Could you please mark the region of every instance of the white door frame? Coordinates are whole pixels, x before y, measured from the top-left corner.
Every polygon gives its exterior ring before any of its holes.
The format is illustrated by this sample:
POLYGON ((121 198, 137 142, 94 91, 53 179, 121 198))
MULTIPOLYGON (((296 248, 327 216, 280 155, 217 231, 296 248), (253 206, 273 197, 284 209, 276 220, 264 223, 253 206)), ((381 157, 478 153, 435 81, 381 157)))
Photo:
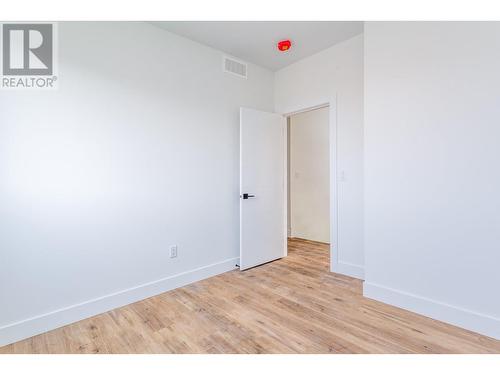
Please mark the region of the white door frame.
MULTIPOLYGON (((326 107, 329 107, 329 139, 330 171, 330 258, 330 272, 338 272, 339 257, 338 238, 338 189, 337 166, 337 104, 336 95, 320 102, 319 100, 318 104, 300 107, 296 110, 282 114, 287 117, 304 112, 326 107)), ((285 208, 285 219, 287 222, 288 214, 288 199, 285 208)), ((288 163, 288 155, 285 153, 285 158, 288 163)), ((288 184, 288 179, 285 175, 285 183, 288 184)), ((286 147, 284 152, 288 152, 286 147)))

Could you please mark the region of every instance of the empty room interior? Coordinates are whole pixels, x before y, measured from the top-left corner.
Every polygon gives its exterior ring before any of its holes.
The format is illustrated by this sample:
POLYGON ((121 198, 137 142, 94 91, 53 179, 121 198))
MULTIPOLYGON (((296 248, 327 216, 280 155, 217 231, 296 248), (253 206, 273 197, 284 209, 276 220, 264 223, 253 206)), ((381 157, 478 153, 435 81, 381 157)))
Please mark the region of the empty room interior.
POLYGON ((500 244, 500 146, 500 22, 229 21, 69 22, 2 22, 0 113, 0 354, 183 353, 394 353, 500 353, 500 244))

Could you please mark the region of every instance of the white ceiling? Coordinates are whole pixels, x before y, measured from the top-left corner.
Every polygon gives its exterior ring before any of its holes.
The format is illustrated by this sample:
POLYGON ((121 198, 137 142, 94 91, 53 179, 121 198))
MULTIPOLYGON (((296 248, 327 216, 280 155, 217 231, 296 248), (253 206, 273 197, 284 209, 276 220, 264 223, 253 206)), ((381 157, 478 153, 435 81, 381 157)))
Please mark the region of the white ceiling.
POLYGON ((165 22, 151 22, 159 27, 198 42, 223 51, 235 57, 267 68, 275 71, 295 62, 363 32, 363 22, 327 21, 249 21, 242 22, 234 21, 163 21, 165 22), (292 48, 286 52, 279 52, 276 47, 277 41, 289 38, 292 42, 292 48))

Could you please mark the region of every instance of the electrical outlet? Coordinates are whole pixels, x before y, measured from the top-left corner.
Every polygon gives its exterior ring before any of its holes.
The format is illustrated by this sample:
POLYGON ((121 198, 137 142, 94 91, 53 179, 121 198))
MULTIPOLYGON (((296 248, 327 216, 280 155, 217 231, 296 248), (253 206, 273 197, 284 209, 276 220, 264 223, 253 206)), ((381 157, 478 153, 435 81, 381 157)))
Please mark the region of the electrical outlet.
POLYGON ((170 247, 170 258, 176 258, 177 256, 177 245, 174 245, 170 247))

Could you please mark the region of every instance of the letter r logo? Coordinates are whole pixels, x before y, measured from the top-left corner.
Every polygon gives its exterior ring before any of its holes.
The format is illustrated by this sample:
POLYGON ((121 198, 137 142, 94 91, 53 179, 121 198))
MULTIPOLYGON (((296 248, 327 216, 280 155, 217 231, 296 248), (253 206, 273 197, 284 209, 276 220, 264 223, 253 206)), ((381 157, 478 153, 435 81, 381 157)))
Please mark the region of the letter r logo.
POLYGON ((3 75, 52 75, 53 71, 53 24, 3 24, 2 34, 3 62, 3 75))

